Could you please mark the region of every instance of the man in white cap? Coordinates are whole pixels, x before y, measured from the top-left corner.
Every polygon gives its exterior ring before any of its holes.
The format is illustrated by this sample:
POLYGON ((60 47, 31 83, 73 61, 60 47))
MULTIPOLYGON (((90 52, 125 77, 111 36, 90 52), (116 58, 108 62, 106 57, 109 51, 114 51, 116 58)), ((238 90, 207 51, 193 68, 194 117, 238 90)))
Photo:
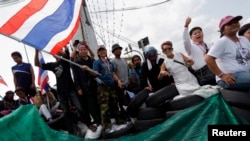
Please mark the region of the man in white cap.
POLYGON ((216 75, 217 83, 222 87, 226 89, 247 91, 250 90, 250 42, 246 38, 237 36, 237 33, 240 28, 240 24, 239 22, 242 18, 242 16, 227 16, 222 18, 219 24, 221 34, 221 38, 212 46, 205 58, 206 61, 211 71, 216 75))

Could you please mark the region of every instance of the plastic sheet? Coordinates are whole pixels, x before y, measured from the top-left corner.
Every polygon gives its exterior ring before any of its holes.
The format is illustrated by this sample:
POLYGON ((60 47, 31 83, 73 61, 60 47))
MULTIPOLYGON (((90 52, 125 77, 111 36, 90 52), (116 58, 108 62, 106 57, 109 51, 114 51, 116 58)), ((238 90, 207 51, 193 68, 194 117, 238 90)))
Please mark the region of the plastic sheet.
MULTIPOLYGON (((233 113, 220 94, 217 94, 205 100, 201 103, 193 106, 182 111, 173 116, 162 123, 146 131, 136 134, 132 134, 118 138, 112 139, 108 139, 114 141, 129 141, 133 140, 135 141, 139 140, 150 141, 205 141, 207 140, 207 125, 216 124, 238 125, 245 124, 249 124, 247 121, 233 113)), ((51 129, 43 120, 40 116, 35 106, 31 105, 27 105, 21 107, 12 113, 0 119, 0 141, 39 141, 83 141, 86 139, 78 137, 62 132, 51 129)))

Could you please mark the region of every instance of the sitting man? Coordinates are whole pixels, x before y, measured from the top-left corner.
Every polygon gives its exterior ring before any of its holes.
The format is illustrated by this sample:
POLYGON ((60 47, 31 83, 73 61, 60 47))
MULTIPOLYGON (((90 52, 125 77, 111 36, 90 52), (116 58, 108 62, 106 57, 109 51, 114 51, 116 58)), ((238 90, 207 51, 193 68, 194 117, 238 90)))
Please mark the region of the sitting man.
POLYGON ((4 98, 3 97, 3 101, 0 102, 0 117, 2 117, 9 114, 18 107, 17 102, 18 101, 14 100, 14 92, 10 90, 6 92, 4 98))
POLYGON ((52 114, 58 112, 62 112, 62 110, 58 109, 60 104, 56 99, 52 92, 48 91, 49 92, 42 92, 40 88, 37 89, 38 93, 35 95, 34 100, 34 104, 38 107, 39 111, 39 114, 45 117, 46 121, 51 122, 53 121, 52 116, 52 114))
POLYGON ((225 16, 220 22, 219 26, 221 34, 221 38, 212 46, 205 58, 206 61, 210 69, 213 73, 217 75, 217 82, 221 87, 225 89, 245 91, 250 91, 250 42, 245 37, 237 36, 237 33, 240 28, 240 24, 239 22, 242 18, 242 16, 225 16))

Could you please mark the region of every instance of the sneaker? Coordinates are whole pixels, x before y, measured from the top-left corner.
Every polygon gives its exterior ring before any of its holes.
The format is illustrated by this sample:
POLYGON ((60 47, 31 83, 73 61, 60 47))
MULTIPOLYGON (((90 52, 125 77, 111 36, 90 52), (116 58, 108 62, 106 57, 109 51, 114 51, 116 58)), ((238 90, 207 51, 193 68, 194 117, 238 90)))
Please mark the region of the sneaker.
POLYGON ((51 118, 49 118, 46 123, 49 124, 53 123, 55 121, 51 118))
POLYGON ((88 129, 87 125, 79 121, 78 120, 77 126, 81 129, 81 133, 82 135, 86 135, 87 129, 88 129))
POLYGON ((113 124, 112 127, 113 130, 116 131, 120 130, 127 127, 127 124, 123 124, 117 125, 118 124, 113 124))
POLYGON ((99 125, 94 133, 91 129, 87 129, 86 136, 85 134, 85 139, 96 139, 100 137, 102 129, 102 127, 103 126, 99 125))
POLYGON ((115 131, 111 126, 110 128, 106 128, 105 131, 107 133, 113 133, 115 131))

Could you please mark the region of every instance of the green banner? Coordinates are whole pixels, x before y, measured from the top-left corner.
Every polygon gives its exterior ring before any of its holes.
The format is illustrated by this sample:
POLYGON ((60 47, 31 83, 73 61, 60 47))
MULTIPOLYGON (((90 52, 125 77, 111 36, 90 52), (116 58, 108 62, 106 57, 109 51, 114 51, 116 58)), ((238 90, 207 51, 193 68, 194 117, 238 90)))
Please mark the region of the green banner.
MULTIPOLYGON (((205 100, 199 104, 186 109, 180 112, 168 119, 162 123, 146 131, 136 134, 132 134, 118 138, 112 139, 108 139, 114 141, 143 141, 141 140, 148 141, 206 141, 208 137, 208 131, 207 126, 216 124, 237 125, 249 124, 247 121, 239 117, 233 113, 220 94, 217 94, 205 100)), ((32 105, 27 105, 21 107, 12 113, 0 119, 0 141, 66 141, 83 141, 86 139, 78 137, 62 132, 51 129, 43 120, 40 116, 36 107, 32 105)))

